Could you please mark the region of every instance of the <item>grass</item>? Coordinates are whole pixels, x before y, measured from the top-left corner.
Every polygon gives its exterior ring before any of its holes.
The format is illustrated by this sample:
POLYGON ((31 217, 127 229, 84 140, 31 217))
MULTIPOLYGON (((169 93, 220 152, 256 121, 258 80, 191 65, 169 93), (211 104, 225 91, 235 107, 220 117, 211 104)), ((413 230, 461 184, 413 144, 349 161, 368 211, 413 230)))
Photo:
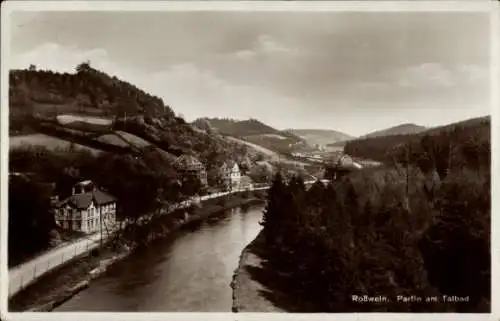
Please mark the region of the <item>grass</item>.
MULTIPOLYGON (((50 136, 43 134, 38 133, 36 134, 24 135, 20 136, 10 137, 9 141, 10 145, 10 149, 17 148, 24 146, 44 146, 50 150, 62 149, 66 149, 70 146, 71 142, 66 140, 61 139, 56 137, 50 136)), ((74 144, 74 148, 86 149, 94 153, 99 153, 99 150, 82 145, 78 144, 74 144)))
POLYGON ((112 122, 112 120, 108 118, 97 117, 68 114, 67 114, 56 116, 59 123, 63 125, 74 122, 83 122, 91 124, 100 125, 110 125, 112 122))
POLYGON ((111 125, 105 124, 98 124, 90 123, 83 121, 74 121, 61 125, 67 128, 80 130, 86 132, 102 133, 111 131, 112 129, 111 125))
POLYGON ((145 147, 151 145, 150 142, 147 141, 135 135, 122 131, 116 131, 115 134, 130 144, 136 147, 145 147))
POLYGON ((117 135, 113 133, 112 134, 108 134, 102 135, 96 138, 96 140, 102 142, 116 146, 121 147, 129 147, 130 145, 124 140, 117 135))

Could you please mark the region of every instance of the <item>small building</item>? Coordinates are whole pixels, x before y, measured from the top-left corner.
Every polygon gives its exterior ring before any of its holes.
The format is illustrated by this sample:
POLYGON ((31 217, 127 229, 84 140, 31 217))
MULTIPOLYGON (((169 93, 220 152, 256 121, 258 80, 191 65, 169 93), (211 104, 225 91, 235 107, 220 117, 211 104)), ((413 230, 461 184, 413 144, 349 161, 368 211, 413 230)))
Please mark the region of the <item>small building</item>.
POLYGON ((92 233, 108 229, 114 226, 116 222, 116 199, 111 195, 98 189, 92 182, 87 180, 75 184, 72 189, 72 195, 61 201, 55 204, 54 212, 56 224, 63 229, 74 231, 78 231, 86 233, 92 233))
POLYGON ((337 180, 344 176, 348 174, 362 169, 363 167, 358 163, 353 160, 352 157, 346 154, 336 154, 330 159, 329 164, 325 164, 325 175, 324 175, 326 179, 337 180))
POLYGON ((241 172, 238 164, 234 161, 227 161, 229 162, 224 162, 220 168, 220 171, 224 185, 227 190, 237 189, 239 187, 241 178, 241 172))
POLYGON ((182 181, 184 177, 190 176, 195 177, 200 180, 200 181, 203 186, 207 186, 207 174, 205 166, 201 163, 198 159, 191 155, 184 154, 178 157, 174 163, 176 169, 180 176, 180 181, 182 181))

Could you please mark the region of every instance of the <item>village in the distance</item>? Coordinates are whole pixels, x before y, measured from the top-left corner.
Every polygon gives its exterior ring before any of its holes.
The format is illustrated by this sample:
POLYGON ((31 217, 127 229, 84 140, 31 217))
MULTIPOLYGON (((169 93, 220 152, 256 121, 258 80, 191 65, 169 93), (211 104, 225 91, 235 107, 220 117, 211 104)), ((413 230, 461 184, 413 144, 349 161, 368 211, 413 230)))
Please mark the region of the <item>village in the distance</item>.
POLYGON ((9 120, 7 265, 9 312, 262 312, 321 313, 396 312, 487 313, 491 311, 491 121, 484 83, 488 76, 484 51, 471 49, 476 33, 452 34, 450 22, 483 28, 483 21, 476 16, 403 14, 400 18, 379 13, 328 13, 315 15, 239 15, 243 22, 226 13, 193 14, 192 19, 183 19, 179 13, 76 13, 66 16, 54 13, 26 16, 32 31, 20 23, 16 33, 20 53, 9 71, 9 120), (217 19, 220 33, 196 37, 217 19), (48 38, 61 44, 36 44, 44 27, 48 38), (185 23, 193 28, 177 37, 172 28, 185 23), (142 27, 124 36, 129 20, 142 27), (240 26, 242 33, 231 38, 232 24, 240 26), (88 36, 99 23, 102 36, 88 36), (62 64, 79 59, 71 72, 62 64), (339 129, 343 122, 354 131, 350 135, 339 129), (306 29, 304 21, 319 21, 313 29, 306 29), (130 38, 145 42, 132 49, 130 38), (416 45, 408 34, 422 34, 416 45), (47 52, 62 53, 51 61, 47 52), (320 122, 334 126, 305 127, 320 122), (60 28, 73 23, 83 29, 60 28), (284 118, 273 123, 270 114, 284 118), (254 104, 255 110, 238 110, 254 104), (260 28, 268 23, 265 36, 260 28), (167 98, 176 97, 175 107, 167 98), (432 106, 443 106, 437 113, 432 106))

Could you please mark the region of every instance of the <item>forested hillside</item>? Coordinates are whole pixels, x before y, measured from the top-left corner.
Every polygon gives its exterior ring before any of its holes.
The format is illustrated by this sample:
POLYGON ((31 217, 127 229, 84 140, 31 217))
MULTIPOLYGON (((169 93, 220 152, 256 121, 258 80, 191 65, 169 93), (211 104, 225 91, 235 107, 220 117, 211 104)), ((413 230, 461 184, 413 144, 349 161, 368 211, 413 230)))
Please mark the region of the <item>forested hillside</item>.
MULTIPOLYGON (((289 153, 294 150, 298 150, 309 147, 306 141, 300 137, 288 131, 284 131, 278 130, 259 121, 260 120, 252 119, 239 121, 239 120, 215 118, 202 118, 209 122, 211 126, 221 134, 240 138, 279 153, 289 153)), ((197 123, 202 119, 198 119, 193 123, 197 123)))
POLYGON ((12 70, 9 75, 10 135, 20 135, 39 132, 110 152, 128 152, 128 148, 108 143, 107 139, 99 137, 109 134, 113 134, 118 130, 130 133, 160 149, 176 155, 183 153, 195 153, 209 168, 221 164, 224 159, 231 156, 242 158, 246 157, 246 147, 226 140, 217 134, 197 131, 180 117, 176 117, 174 111, 159 98, 148 93, 127 82, 93 68, 87 62, 76 66, 76 73, 59 73, 47 70, 36 70, 33 66, 28 70, 12 70), (95 124, 76 120, 72 122, 61 123, 58 116, 78 116, 86 115, 111 120, 109 125, 95 124))
MULTIPOLYGON (((399 160, 407 155, 401 155, 409 151, 413 163, 418 158, 419 162, 423 162, 424 157, 438 157, 436 153, 442 153, 451 148, 454 150, 450 160, 453 164, 454 157, 461 157, 455 155, 466 153, 471 144, 478 144, 481 146, 489 146, 490 142, 490 117, 486 116, 430 129, 421 133, 405 135, 395 135, 357 139, 347 142, 343 151, 351 156, 370 159, 386 163, 394 163, 396 158, 399 160), (428 143, 421 144, 423 138, 428 143), (428 145, 432 141, 432 146, 428 145), (424 154, 422 148, 425 148, 424 154)), ((483 147, 476 150, 484 156, 483 147)))
POLYGON ((66 113, 72 113, 113 117, 121 117, 126 113, 130 115, 147 115, 152 117, 159 116, 175 117, 174 113, 169 106, 165 105, 161 98, 149 94, 129 83, 92 68, 89 63, 82 63, 76 67, 76 73, 59 73, 48 70, 36 70, 33 66, 28 70, 12 70, 9 75, 9 100, 11 115, 11 131, 21 130, 20 116, 33 115, 43 116, 66 113))
POLYGON ((371 138, 384 136, 401 135, 415 134, 426 130, 428 128, 414 124, 402 124, 396 126, 381 130, 375 131, 365 135, 364 135, 359 138, 371 138))
POLYGON ((326 187, 317 182, 308 192, 299 178, 286 183, 278 175, 269 193, 268 205, 263 221, 266 247, 270 247, 264 269, 280 271, 263 279, 264 272, 257 267, 252 272, 255 277, 260 277, 268 289, 267 296, 278 305, 284 300, 270 293, 290 293, 291 298, 285 308, 296 312, 489 312, 491 305, 491 187, 491 170, 490 119, 487 117, 454 124, 419 135, 373 139, 350 143, 345 148, 353 154, 362 153, 363 157, 391 160, 385 167, 365 169, 333 182, 326 187), (352 295, 387 296, 391 301, 358 303, 352 300, 352 295), (397 300, 397 296, 437 297, 435 302, 397 300), (370 142, 379 144, 366 152, 370 142), (457 301, 447 300, 444 296, 461 298, 457 301), (393 149, 395 141, 402 144, 393 149))

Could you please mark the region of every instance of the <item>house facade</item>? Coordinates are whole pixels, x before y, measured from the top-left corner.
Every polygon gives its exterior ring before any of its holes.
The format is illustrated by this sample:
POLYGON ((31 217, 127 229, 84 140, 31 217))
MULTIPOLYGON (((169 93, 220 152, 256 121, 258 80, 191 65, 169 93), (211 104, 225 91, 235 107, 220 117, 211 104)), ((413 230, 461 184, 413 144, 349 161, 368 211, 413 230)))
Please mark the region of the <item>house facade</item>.
POLYGON ((76 184, 72 189, 72 195, 65 199, 56 203, 54 210, 55 220, 57 225, 66 230, 77 231, 89 234, 112 228, 116 223, 116 199, 111 195, 100 190, 90 181, 84 181, 76 184))
POLYGON ((228 190, 238 189, 240 184, 241 178, 241 172, 239 166, 236 162, 232 161, 230 161, 223 163, 224 164, 220 167, 220 171, 224 187, 228 190))
POLYGON ((207 174, 205 166, 197 159, 193 156, 184 154, 178 157, 174 163, 174 165, 180 177, 178 178, 182 181, 183 178, 189 176, 198 178, 203 186, 207 186, 207 174))

